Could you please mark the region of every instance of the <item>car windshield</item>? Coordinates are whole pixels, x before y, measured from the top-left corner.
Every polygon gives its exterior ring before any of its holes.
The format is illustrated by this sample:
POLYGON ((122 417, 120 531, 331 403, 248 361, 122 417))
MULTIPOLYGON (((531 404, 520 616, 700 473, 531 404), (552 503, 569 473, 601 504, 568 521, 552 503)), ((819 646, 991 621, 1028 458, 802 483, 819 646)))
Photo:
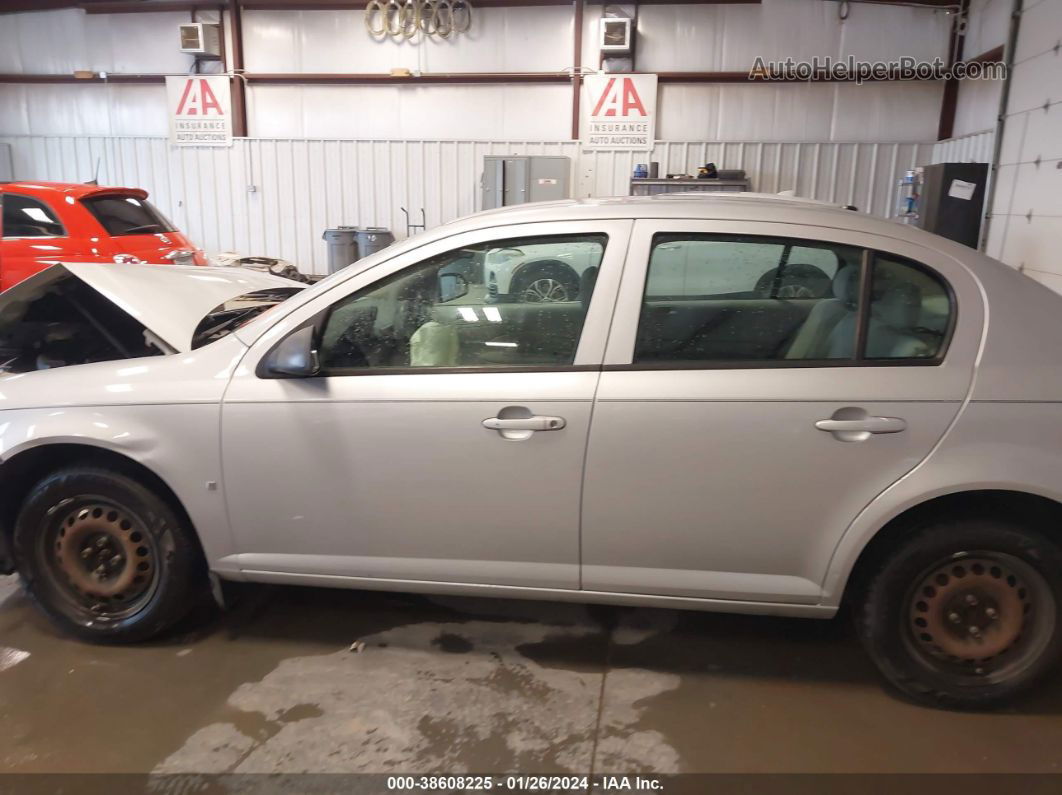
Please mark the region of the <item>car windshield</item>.
POLYGON ((100 223, 109 235, 114 236, 141 234, 152 234, 176 231, 176 227, 167 219, 148 201, 131 195, 102 195, 83 199, 82 203, 100 223))
POLYGON ((192 348, 196 349, 227 335, 273 308, 294 294, 301 291, 302 287, 278 287, 244 294, 229 300, 214 309, 204 317, 197 327, 192 339, 192 348))

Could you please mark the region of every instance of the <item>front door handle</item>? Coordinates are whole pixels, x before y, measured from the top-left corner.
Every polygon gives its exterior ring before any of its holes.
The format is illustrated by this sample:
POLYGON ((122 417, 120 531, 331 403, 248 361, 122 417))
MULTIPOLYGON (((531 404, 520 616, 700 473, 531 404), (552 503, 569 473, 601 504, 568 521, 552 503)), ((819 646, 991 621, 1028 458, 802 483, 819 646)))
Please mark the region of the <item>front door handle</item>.
POLYGON ((846 442, 864 441, 872 435, 897 433, 906 430, 907 424, 902 418, 892 417, 870 416, 862 408, 846 407, 835 412, 831 418, 819 420, 814 424, 817 429, 832 433, 835 439, 846 442))
POLYGON ((553 416, 531 416, 524 418, 502 418, 496 417, 483 420, 482 425, 488 429, 502 431, 551 431, 563 429, 566 425, 565 418, 553 416))

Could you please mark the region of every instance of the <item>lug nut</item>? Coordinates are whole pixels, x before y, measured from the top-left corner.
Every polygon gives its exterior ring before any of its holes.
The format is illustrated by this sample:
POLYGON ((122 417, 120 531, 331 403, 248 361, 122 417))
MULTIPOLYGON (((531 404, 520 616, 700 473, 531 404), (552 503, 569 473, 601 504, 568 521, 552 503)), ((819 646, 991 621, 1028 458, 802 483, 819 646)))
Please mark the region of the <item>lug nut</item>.
POLYGON ((94 553, 91 548, 86 548, 82 551, 81 555, 84 560, 88 560, 92 557, 94 553))
POLYGON ((957 624, 961 622, 961 616, 955 612, 951 612, 948 616, 949 621, 957 624))
POLYGON ((965 598, 966 604, 972 607, 977 606, 978 602, 977 598, 972 594, 968 594, 965 598))
POLYGON ((107 545, 107 538, 102 537, 97 540, 96 545, 97 549, 104 549, 107 545))
POLYGON ((985 608, 985 615, 990 619, 994 620, 998 617, 998 613, 996 609, 992 607, 985 608))
POLYGON ((971 625, 968 629, 969 634, 975 638, 980 637, 981 633, 980 629, 977 626, 971 625))
POLYGON ((110 559, 109 563, 111 567, 116 567, 122 563, 123 559, 121 555, 116 555, 110 559))

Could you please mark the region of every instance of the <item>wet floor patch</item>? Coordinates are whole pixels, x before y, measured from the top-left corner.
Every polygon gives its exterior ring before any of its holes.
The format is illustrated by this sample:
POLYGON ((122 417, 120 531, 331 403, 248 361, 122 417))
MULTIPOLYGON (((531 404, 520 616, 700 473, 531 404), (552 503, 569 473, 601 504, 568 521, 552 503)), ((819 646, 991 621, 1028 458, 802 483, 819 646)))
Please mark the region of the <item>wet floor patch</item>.
POLYGON ((327 654, 286 659, 262 680, 239 687, 227 701, 234 715, 228 720, 202 728, 157 768, 157 772, 378 772, 420 770, 518 770, 587 771, 591 760, 603 669, 605 637, 584 627, 559 628, 538 624, 477 621, 455 624, 419 623, 363 637, 364 651, 355 654, 346 649, 327 654), (596 671, 581 663, 568 668, 541 665, 516 649, 559 637, 597 649, 599 661, 596 671), (282 722, 294 701, 313 704, 316 711, 294 722, 282 722))
POLYGON ((1057 679, 1006 711, 984 714, 946 712, 913 705, 887 692, 844 621, 789 620, 647 609, 589 608, 570 604, 278 588, 250 588, 232 611, 220 617, 207 609, 166 639, 133 647, 95 647, 60 637, 8 578, 0 578, 0 644, 27 655, 0 673, 0 769, 15 772, 244 772, 361 771, 432 773, 484 771, 629 773, 636 772, 1059 772, 1062 768, 1062 680, 1057 679))

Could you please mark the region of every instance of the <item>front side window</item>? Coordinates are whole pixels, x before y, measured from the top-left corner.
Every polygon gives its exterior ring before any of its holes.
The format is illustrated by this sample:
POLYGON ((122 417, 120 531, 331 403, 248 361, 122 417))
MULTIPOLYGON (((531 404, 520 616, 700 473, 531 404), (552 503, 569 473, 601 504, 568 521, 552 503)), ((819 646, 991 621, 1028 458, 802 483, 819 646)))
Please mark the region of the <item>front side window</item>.
POLYGON ((633 362, 684 362, 695 363, 757 360, 848 358, 853 355, 856 332, 855 320, 861 251, 855 247, 767 237, 690 234, 661 234, 654 237, 633 362))
POLYGON ((82 199, 82 203, 111 236, 117 236, 141 234, 152 234, 176 231, 172 223, 161 214, 151 203, 133 196, 107 195, 82 199))
POLYGON ((863 290, 863 249, 839 244, 771 237, 683 234, 656 234, 652 246, 633 362, 658 366, 693 367, 740 362, 842 362, 860 360, 936 360, 941 356, 953 313, 950 294, 942 281, 925 267, 892 255, 878 254, 868 257, 871 289, 863 290))
POLYGON ((572 365, 607 238, 603 235, 591 234, 508 239, 460 248, 407 268, 343 299, 332 308, 323 326, 318 346, 320 366, 324 374, 343 374, 375 369, 548 367, 572 365), (504 303, 492 303, 486 270, 493 267, 499 252, 526 259, 532 251, 536 259, 564 264, 579 253, 580 271, 571 277, 580 285, 571 300, 544 300, 530 291, 504 303))
POLYGON ((5 193, 2 197, 3 216, 2 214, 3 238, 46 237, 56 237, 65 235, 65 231, 58 218, 48 205, 39 200, 21 195, 5 193))

